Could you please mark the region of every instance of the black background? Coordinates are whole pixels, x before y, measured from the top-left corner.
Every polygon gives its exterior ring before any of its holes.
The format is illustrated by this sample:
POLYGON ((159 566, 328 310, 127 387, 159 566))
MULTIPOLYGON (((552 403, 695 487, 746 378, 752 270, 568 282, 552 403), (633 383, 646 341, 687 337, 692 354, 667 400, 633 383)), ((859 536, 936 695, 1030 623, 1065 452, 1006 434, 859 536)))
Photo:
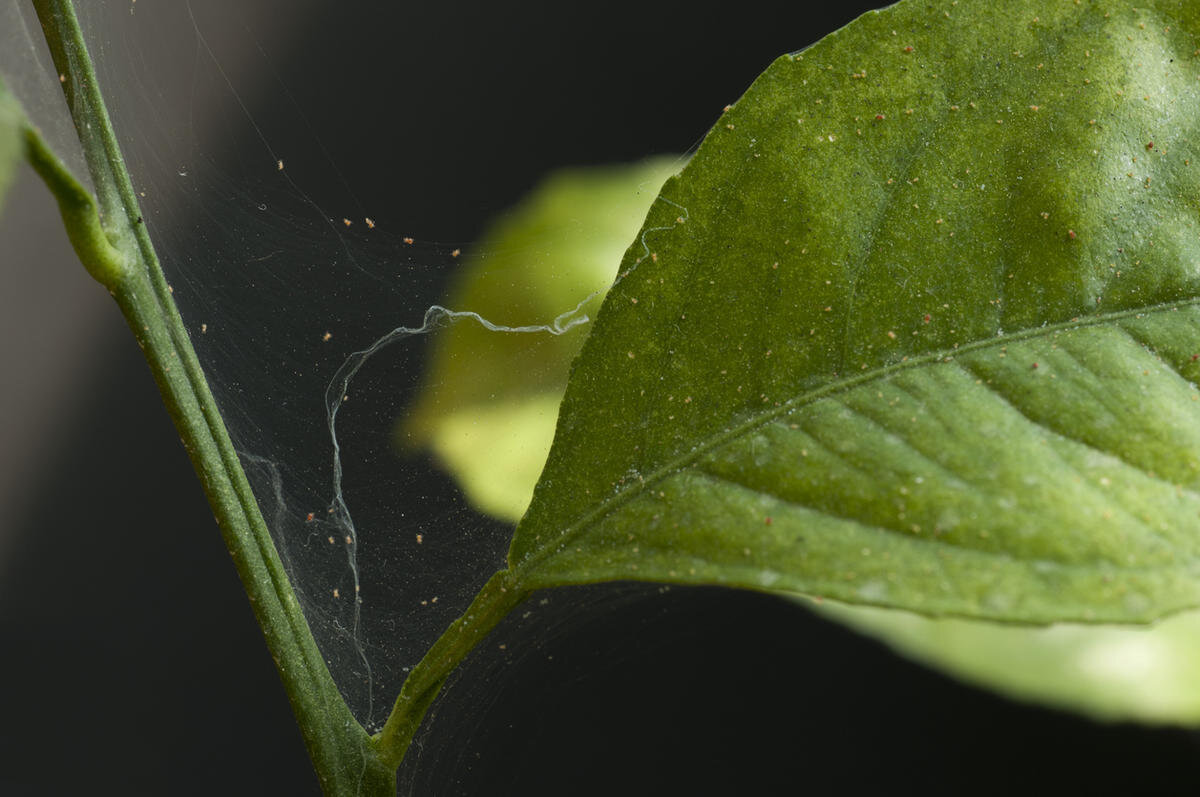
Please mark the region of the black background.
MULTIPOLYGON (((1067 715, 1008 702, 923 670, 789 603, 746 593, 628 588, 558 592, 531 625, 501 628, 500 634, 533 642, 511 657, 487 643, 467 664, 421 735, 402 779, 415 795, 518 794, 1003 793, 1063 786, 1089 793, 1186 791, 1200 748, 1190 732, 1098 725, 1067 715)), ((61 417, 22 500, 3 509, 9 536, 0 573, 0 793, 314 793, 317 787, 283 693, 194 477, 134 345, 110 317, 83 398, 61 417)), ((690 4, 467 4, 309 3, 273 23, 298 26, 305 34, 281 70, 305 107, 392 107, 394 112, 360 123, 337 150, 337 164, 365 205, 383 205, 425 239, 467 239, 555 165, 626 160, 689 148, 776 54, 800 48, 856 15, 860 8, 725 4, 715 12, 690 4), (418 75, 420 88, 389 97, 389 74, 418 75), (380 169, 403 168, 403 197, 377 177, 380 169), (408 126, 401 108, 453 122, 408 126)), ((321 138, 334 140, 345 120, 334 113, 314 121, 321 138)), ((256 114, 270 118, 272 97, 252 98, 256 114)))

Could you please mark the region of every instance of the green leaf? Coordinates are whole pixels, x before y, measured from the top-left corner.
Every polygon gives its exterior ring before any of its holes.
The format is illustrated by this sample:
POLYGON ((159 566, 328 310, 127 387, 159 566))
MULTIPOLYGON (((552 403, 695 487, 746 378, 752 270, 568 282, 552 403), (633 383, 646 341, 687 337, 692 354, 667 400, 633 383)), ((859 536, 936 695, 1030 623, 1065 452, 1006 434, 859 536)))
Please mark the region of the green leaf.
POLYGON ((14 178, 17 166, 24 152, 21 133, 25 117, 14 97, 8 92, 2 80, 0 80, 0 210, 2 210, 6 193, 14 178))
MULTIPOLYGON (((587 331, 582 328, 561 336, 499 335, 473 323, 458 323, 441 334, 418 402, 398 428, 400 446, 428 445, 459 482, 469 500, 482 511, 515 523, 524 513, 552 442, 554 420, 571 360, 577 355, 587 331)), ((598 307, 626 243, 634 236, 664 180, 679 166, 678 158, 659 158, 632 165, 568 169, 549 176, 531 195, 492 226, 465 265, 446 303, 451 308, 472 310, 496 324, 512 326, 549 321, 596 293, 591 307, 598 307)))
POLYGON ((779 59, 719 122, 683 173, 666 184, 638 243, 632 247, 571 376, 548 464, 510 550, 510 563, 525 588, 629 578, 789 591, 921 612, 1016 621, 1146 621, 1200 602, 1200 363, 1200 255, 1196 240, 1196 46, 1200 7, 1182 2, 1144 6, 960 1, 957 5, 905 3, 865 16, 804 52, 779 59))
MULTIPOLYGON (((813 610, 882 640, 905 655, 963 679, 1017 697, 1076 711, 1101 719, 1200 724, 1200 611, 1185 612, 1150 626, 1059 624, 1045 628, 946 618, 934 619, 903 611, 804 600, 813 610)), ((478 397, 460 411, 443 411, 431 393, 450 402, 449 385, 430 380, 421 404, 430 412, 434 445, 464 489, 495 516, 516 521, 526 509, 554 432, 555 409, 562 397, 572 350, 559 347, 542 355, 560 355, 559 361, 540 363, 562 377, 556 390, 521 394, 508 383, 510 371, 479 364, 463 387, 498 397, 492 404, 478 397), (543 452, 541 461, 532 462, 538 450, 543 452)), ((561 194, 541 188, 498 228, 520 230, 523 249, 539 252, 562 248, 564 231, 560 225, 541 225, 543 198, 561 194)), ((611 189, 587 205, 613 212, 621 201, 645 213, 643 169, 609 169, 612 179, 599 184, 611 189), (623 193, 614 182, 619 176, 628 181, 623 193)), ((575 253, 594 248, 594 263, 632 237, 636 222, 627 230, 613 224, 565 247, 575 253)), ((474 284, 493 278, 485 262, 470 267, 458 294, 486 301, 490 294, 474 284)), ((473 356, 461 339, 440 349, 432 367, 435 372, 452 375, 454 360, 473 356)), ((579 282, 578 296, 595 289, 593 268, 554 273, 556 286, 563 290, 571 279, 579 282)), ((504 243, 512 234, 484 242, 485 250, 511 251, 504 243)), ((553 307, 540 307, 543 317, 554 313, 553 307)))

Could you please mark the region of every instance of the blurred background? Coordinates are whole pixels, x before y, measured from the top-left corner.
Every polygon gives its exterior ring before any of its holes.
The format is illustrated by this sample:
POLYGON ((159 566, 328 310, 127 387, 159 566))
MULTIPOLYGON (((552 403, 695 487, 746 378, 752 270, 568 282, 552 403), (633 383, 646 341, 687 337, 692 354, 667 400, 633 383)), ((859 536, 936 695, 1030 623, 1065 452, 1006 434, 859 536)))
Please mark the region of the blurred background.
MULTIPOLYGON (((0 786, 0 794, 135 793, 309 794, 318 790, 288 705, 203 496, 143 362, 114 305, 73 259, 49 195, 23 172, 0 218, 0 374, 0 786)), ((516 657, 485 646, 466 665, 424 729, 402 774, 402 789, 418 795, 543 794, 869 793, 873 792, 1000 793, 1066 784, 1079 793, 1172 793, 1186 790, 1200 747, 1191 731, 1101 724, 1004 700, 924 670, 794 604, 747 593, 624 586, 557 592, 532 624, 511 623, 500 633, 537 641, 516 657)), ((282 153, 318 137, 337 165, 324 178, 353 188, 357 201, 429 241, 469 241, 552 168, 686 152, 776 55, 801 48, 870 7, 835 3, 820 9, 749 2, 702 14, 694 4, 616 2, 579 7, 557 4, 265 2, 204 4, 202 21, 151 31, 152 39, 131 41, 127 16, 149 10, 132 1, 109 3, 89 17, 107 58, 137 58, 148 51, 176 53, 183 84, 208 45, 253 118, 270 124, 280 102, 303 109, 312 127, 269 129, 270 146, 282 153)), ((199 94, 144 96, 153 108, 185 107, 216 166, 237 174, 238 151, 222 147, 219 113, 209 123, 199 94)), ((318 196, 341 190, 311 182, 305 187, 318 196)))

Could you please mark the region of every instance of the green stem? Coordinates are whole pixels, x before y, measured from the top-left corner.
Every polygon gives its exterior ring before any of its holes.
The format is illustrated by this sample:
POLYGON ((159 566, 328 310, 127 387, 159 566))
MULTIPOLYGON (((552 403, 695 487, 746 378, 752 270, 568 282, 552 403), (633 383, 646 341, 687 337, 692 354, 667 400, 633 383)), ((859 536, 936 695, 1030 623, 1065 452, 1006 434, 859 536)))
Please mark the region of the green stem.
POLYGON ((399 766, 423 717, 449 675, 467 655, 505 616, 528 596, 529 592, 519 588, 512 571, 506 570, 494 574, 481 590, 462 616, 447 629, 405 680, 392 712, 377 739, 378 753, 382 761, 393 768, 399 766))
POLYGON ((169 411, 203 485, 275 661, 323 787, 327 794, 393 794, 396 771, 423 717, 450 673, 504 616, 527 597, 510 570, 494 574, 464 614, 447 629, 405 681, 384 729, 374 740, 357 724, 340 696, 305 621, 177 311, 141 215, 70 0, 33 0, 57 66, 96 191, 99 205, 31 128, 26 131, 27 158, 57 199, 71 242, 87 270, 113 294, 145 355, 169 411))
POLYGON ((340 696, 309 629, 244 474, 179 315, 142 219, 131 183, 70 0, 33 0, 63 86, 98 198, 99 207, 32 129, 26 132, 27 159, 56 196, 72 244, 90 273, 112 293, 145 355, 165 403, 198 474, 280 674, 324 791, 328 794, 394 794, 395 765, 383 765, 373 741, 357 723, 340 696))

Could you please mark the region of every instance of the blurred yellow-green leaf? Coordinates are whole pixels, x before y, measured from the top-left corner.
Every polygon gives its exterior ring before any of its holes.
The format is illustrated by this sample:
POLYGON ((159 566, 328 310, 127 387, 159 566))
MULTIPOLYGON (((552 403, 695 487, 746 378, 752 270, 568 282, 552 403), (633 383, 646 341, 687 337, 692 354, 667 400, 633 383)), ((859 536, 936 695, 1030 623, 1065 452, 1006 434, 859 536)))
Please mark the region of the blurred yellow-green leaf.
POLYGON ((1061 624, 1043 627, 1016 626, 948 618, 930 618, 904 611, 847 605, 827 601, 817 607, 818 612, 880 639, 902 654, 970 682, 1021 699, 1073 710, 1101 720, 1130 720, 1154 723, 1200 724, 1200 611, 1190 611, 1169 617, 1151 626, 1128 626, 1061 624))
MULTIPOLYGON (((458 323, 440 334, 420 398, 397 429, 401 447, 428 446, 461 485, 469 501, 481 511, 515 523, 524 512, 547 455, 570 364, 578 352, 590 325, 583 325, 562 336, 505 334, 487 331, 476 323, 458 323)), ((677 158, 658 158, 631 165, 567 169, 550 175, 520 204, 492 225, 466 263, 445 304, 453 310, 470 310, 498 325, 513 326, 548 323, 595 293, 581 312, 596 311, 629 242, 633 240, 664 180, 681 164, 677 158)))
POLYGON ((24 122, 24 116, 17 102, 7 90, 4 84, 0 81, 0 209, 2 209, 6 193, 11 184, 23 150, 21 139, 21 127, 24 122))

